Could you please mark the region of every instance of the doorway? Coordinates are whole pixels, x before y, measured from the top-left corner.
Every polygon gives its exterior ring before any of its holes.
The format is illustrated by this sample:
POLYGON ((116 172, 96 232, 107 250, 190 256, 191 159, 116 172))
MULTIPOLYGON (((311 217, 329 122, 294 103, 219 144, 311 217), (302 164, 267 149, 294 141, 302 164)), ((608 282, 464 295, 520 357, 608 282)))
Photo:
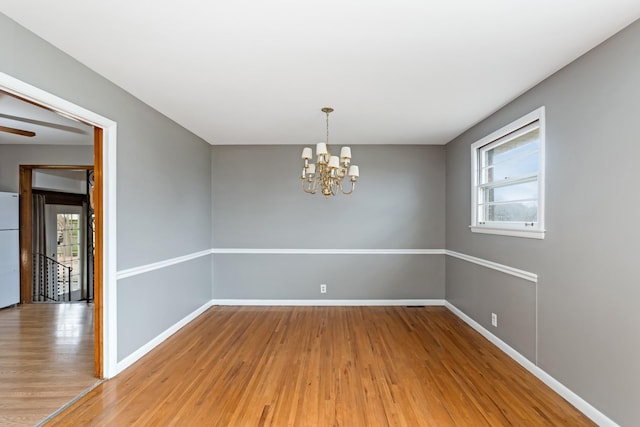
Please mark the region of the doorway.
MULTIPOLYGON (((94 127, 94 140, 95 190, 93 195, 96 215, 95 222, 96 243, 95 250, 95 271, 94 350, 94 365, 95 375, 99 378, 109 378, 117 374, 117 309, 116 266, 117 253, 116 234, 116 215, 117 123, 107 118, 6 74, 0 71, 0 90, 34 104, 90 125, 94 127)), ((20 268, 31 268, 27 264, 28 257, 22 251, 20 255, 20 268)), ((20 188, 31 188, 22 184, 27 178, 21 174, 20 188)), ((29 198, 21 194, 20 199, 28 202, 29 198)), ((21 282, 21 291, 25 288, 21 282)))
POLYGON ((83 225, 86 221, 82 206, 59 205, 45 204, 45 229, 47 234, 45 240, 47 253, 46 257, 61 266, 67 272, 63 276, 63 286, 57 286, 57 301, 82 301, 87 294, 87 281, 85 275, 86 250, 84 248, 83 242, 86 237, 83 225))
POLYGON ((31 302, 70 302, 85 301, 92 304, 94 296, 95 215, 90 196, 93 192, 93 169, 80 170, 70 169, 33 169, 32 206, 32 253, 33 261, 31 302))
POLYGON ((102 324, 100 316, 102 300, 95 297, 101 294, 100 288, 101 284, 100 277, 97 272, 102 270, 99 246, 103 235, 97 225, 102 213, 96 208, 95 171, 93 165, 19 165, 20 207, 20 280, 21 284, 20 297, 21 304, 30 304, 34 302, 68 302, 81 300, 83 294, 91 298, 86 301, 94 303, 94 375, 99 378, 103 378, 102 339, 102 324), (43 179, 35 179, 44 172, 68 176, 72 172, 83 172, 86 177, 86 191, 84 195, 73 194, 33 188, 42 186, 43 179), (91 272, 91 279, 86 275, 91 272), (80 248, 86 244, 85 250, 80 248), (86 228, 90 222, 91 228, 86 228))

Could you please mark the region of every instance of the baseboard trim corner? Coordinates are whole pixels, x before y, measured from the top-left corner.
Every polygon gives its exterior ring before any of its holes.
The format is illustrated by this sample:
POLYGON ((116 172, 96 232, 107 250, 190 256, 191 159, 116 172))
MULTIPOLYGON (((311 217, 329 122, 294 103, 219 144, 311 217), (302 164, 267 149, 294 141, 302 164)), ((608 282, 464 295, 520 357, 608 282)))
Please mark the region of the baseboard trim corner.
POLYGON ((267 299, 213 299, 211 305, 228 306, 406 306, 445 306, 445 299, 375 299, 357 300, 353 299, 345 300, 324 300, 314 299, 310 300, 292 299, 281 300, 267 299))
POLYGON ((132 365, 137 361, 167 339, 199 316, 212 306, 212 301, 209 301, 167 329, 125 358, 117 363, 116 368, 116 372, 114 376, 117 375, 132 365))
POLYGON ((496 346, 552 389, 584 414, 601 427, 618 427, 620 426, 579 396, 514 349, 448 301, 445 301, 445 306, 458 317, 496 346))

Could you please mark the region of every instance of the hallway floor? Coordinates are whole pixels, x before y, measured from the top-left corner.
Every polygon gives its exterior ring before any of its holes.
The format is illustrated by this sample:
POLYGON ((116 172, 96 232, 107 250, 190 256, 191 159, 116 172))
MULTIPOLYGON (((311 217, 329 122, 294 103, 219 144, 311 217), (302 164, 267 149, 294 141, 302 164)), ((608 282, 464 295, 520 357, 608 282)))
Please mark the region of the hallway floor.
POLYGON ((98 382, 93 373, 93 306, 83 303, 61 304, 29 304, 0 310, 0 425, 13 426, 35 426, 82 392, 98 382))

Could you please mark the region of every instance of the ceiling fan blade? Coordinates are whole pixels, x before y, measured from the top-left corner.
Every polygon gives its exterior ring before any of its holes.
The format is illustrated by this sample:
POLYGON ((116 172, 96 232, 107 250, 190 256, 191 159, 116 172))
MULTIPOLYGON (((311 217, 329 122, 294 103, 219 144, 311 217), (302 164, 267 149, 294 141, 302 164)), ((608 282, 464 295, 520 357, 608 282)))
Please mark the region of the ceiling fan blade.
POLYGON ((32 131, 29 131, 13 128, 8 127, 0 126, 0 131, 19 135, 28 137, 32 137, 36 135, 36 133, 32 131))

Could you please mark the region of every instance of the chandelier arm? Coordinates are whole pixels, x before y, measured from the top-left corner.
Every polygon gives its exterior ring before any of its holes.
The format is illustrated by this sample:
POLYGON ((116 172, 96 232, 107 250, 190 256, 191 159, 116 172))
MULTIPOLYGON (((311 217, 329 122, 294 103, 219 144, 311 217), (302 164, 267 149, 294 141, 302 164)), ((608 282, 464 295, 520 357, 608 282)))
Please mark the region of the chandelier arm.
POLYGON ((331 191, 332 189, 332 195, 336 195, 337 194, 339 189, 341 189, 341 180, 337 178, 333 178, 331 183, 332 183, 331 191))
POLYGON ((311 194, 315 194, 317 190, 316 185, 312 185, 318 182, 314 179, 310 178, 305 178, 307 179, 302 179, 302 188, 304 192, 311 194), (304 185, 307 184, 306 186, 304 185))
POLYGON ((354 181, 350 181, 351 183, 351 190, 347 192, 345 192, 341 183, 340 188, 342 192, 342 194, 347 195, 348 195, 352 194, 355 189, 355 186, 356 182, 354 181))

